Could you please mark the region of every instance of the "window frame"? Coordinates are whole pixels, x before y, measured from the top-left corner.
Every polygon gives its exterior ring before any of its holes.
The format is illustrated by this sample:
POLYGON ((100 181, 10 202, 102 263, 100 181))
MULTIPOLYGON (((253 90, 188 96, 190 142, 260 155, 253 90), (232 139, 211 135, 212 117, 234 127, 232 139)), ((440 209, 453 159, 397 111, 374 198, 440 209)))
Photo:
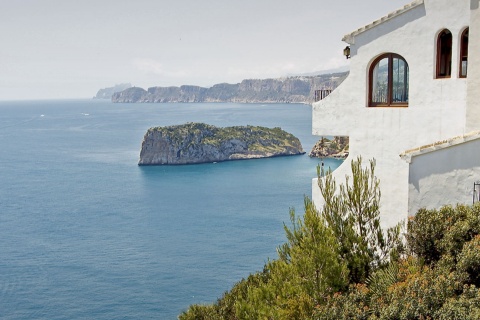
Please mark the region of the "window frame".
POLYGON ((469 42, 468 44, 469 34, 469 27, 466 27, 462 32, 460 36, 459 45, 460 49, 459 62, 459 69, 458 74, 459 72, 459 78, 467 78, 468 74, 468 50, 469 42), (462 74, 463 69, 462 64, 463 66, 464 56, 465 58, 466 66, 465 71, 465 75, 462 74), (466 45, 464 44, 464 40, 466 37, 466 45))
POLYGON ((451 78, 452 74, 452 68, 453 46, 453 35, 450 30, 445 28, 438 33, 437 38, 436 66, 435 77, 436 79, 440 79, 451 78), (445 75, 441 73, 442 67, 442 62, 445 62, 445 66, 447 66, 449 63, 448 70, 445 71, 445 75), (443 36, 450 34, 450 43, 445 43, 441 40, 444 40, 443 36), (442 49, 449 49, 449 54, 442 55, 442 49), (445 61, 449 58, 450 61, 445 61))
POLYGON ((368 78, 369 83, 368 96, 368 107, 390 107, 408 107, 408 100, 404 102, 393 102, 393 59, 396 58, 403 61, 406 64, 407 72, 404 76, 404 81, 407 85, 406 86, 407 96, 408 98, 409 84, 409 66, 405 58, 398 54, 389 52, 391 53, 385 53, 377 57, 371 64, 369 69, 368 78), (373 73, 375 68, 379 62, 388 57, 387 92, 387 103, 374 102, 372 101, 373 95, 373 73))

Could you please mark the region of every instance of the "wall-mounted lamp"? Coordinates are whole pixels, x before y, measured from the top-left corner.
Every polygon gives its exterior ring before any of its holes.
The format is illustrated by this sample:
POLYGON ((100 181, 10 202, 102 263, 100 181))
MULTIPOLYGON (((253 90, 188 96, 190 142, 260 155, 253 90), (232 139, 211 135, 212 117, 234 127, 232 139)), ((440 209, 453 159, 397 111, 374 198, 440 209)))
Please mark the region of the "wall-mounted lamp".
POLYGON ((350 47, 348 46, 346 46, 343 51, 343 53, 347 60, 348 59, 350 58, 350 47))

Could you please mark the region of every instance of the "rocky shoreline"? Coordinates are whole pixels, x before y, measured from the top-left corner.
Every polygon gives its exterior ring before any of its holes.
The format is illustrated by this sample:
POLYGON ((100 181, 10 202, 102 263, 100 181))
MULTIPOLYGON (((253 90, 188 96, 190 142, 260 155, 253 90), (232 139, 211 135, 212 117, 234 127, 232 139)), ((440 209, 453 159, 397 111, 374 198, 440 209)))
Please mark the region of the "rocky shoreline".
POLYGON ((202 123, 189 123, 181 125, 149 128, 143 139, 138 165, 174 165, 204 163, 263 158, 305 154, 303 148, 298 138, 279 128, 269 128, 257 126, 238 126, 221 128, 202 123))
POLYGON ((324 158, 328 158, 347 159, 349 152, 349 137, 334 136, 332 140, 327 139, 322 137, 314 146, 309 154, 309 157, 324 158))

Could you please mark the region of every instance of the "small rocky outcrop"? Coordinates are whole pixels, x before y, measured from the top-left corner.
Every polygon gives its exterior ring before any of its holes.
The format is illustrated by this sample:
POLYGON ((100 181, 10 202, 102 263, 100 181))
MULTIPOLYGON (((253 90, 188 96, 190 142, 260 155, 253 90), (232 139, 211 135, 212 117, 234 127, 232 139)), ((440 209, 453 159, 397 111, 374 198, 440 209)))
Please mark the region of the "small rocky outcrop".
POLYGON ((305 153, 298 138, 278 128, 268 128, 256 126, 238 126, 221 128, 202 123, 189 123, 182 125, 149 128, 143 139, 138 165, 173 165, 203 163, 245 159, 252 159, 303 154, 305 153))
POLYGON ((344 159, 348 157, 349 151, 349 137, 336 136, 331 140, 324 138, 320 139, 314 146, 309 154, 310 157, 325 158, 329 157, 330 158, 335 158, 344 159))

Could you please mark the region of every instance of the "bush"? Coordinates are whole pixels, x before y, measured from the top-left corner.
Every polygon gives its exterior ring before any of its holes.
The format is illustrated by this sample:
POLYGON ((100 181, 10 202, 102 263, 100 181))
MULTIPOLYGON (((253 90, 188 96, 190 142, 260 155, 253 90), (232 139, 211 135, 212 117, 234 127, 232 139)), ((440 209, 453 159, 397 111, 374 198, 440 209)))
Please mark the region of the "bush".
POLYGON ((403 261, 400 265, 398 277, 398 281, 390 286, 383 296, 378 296, 372 297, 370 304, 373 314, 379 319, 437 319, 437 313, 447 299, 455 295, 456 282, 453 274, 446 274, 440 270, 435 270, 428 267, 418 268, 412 266, 411 262, 403 261))
POLYGON ((356 284, 350 286, 347 292, 343 293, 335 293, 333 296, 329 297, 325 303, 317 306, 314 311, 314 319, 321 320, 347 320, 356 319, 360 320, 369 319, 371 312, 367 302, 368 302, 368 297, 369 291, 365 284, 356 284))
POLYGON ((218 314, 216 309, 214 305, 191 305, 188 310, 182 313, 179 317, 180 320, 219 320, 224 319, 218 314))
POLYGON ((480 292, 478 288, 472 285, 465 285, 463 289, 463 293, 457 297, 453 297, 447 300, 438 313, 438 320, 476 320, 480 319, 480 292))
POLYGON ((480 286, 480 235, 476 235, 474 239, 465 244, 462 251, 458 256, 457 271, 459 274, 464 275, 465 282, 468 284, 472 284, 478 287, 480 286))
POLYGON ((426 264, 430 264, 438 262, 442 256, 449 254, 453 257, 453 261, 456 262, 456 257, 461 251, 465 242, 467 242, 480 233, 480 204, 470 206, 458 205, 455 209, 450 206, 446 206, 438 210, 430 210, 422 209, 418 211, 414 218, 410 219, 408 223, 406 239, 411 253, 416 255, 423 260, 426 264))

